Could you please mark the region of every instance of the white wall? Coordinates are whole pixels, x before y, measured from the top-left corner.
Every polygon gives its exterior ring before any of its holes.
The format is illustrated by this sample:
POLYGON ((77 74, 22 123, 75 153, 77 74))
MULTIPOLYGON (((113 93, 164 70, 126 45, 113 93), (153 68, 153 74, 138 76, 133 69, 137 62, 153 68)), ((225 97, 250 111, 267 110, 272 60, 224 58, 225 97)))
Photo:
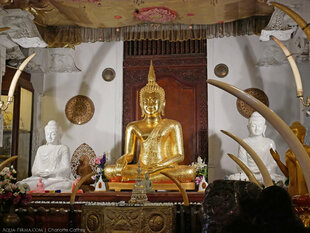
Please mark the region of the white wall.
MULTIPOLYGON (((122 80, 123 42, 83 44, 76 47, 76 64, 83 71, 79 73, 55 73, 45 75, 43 94, 41 98, 41 108, 38 112, 38 121, 35 125, 41 129, 51 119, 57 120, 63 129, 62 143, 68 145, 72 154, 77 147, 84 142, 90 145, 95 151, 98 156, 106 151, 111 152, 115 159, 121 155, 122 97, 122 80), (79 94, 85 95, 91 98, 95 106, 95 114, 89 122, 83 125, 75 125, 69 122, 65 115, 65 105, 70 98, 79 94), (106 67, 113 67, 116 72, 116 78, 111 82, 105 82, 100 75, 106 67)), ((287 63, 279 66, 260 67, 256 66, 257 61, 261 55, 263 46, 257 36, 243 36, 208 40, 208 79, 217 79, 234 85, 241 89, 253 87, 259 88, 265 91, 269 98, 270 106, 283 120, 289 124, 299 119, 298 101, 296 95, 295 85, 290 67, 287 63), (213 74, 214 67, 219 63, 225 63, 229 68, 229 74, 223 79, 218 78, 213 74)), ((243 138, 248 136, 247 126, 247 120, 239 114, 236 108, 236 98, 215 87, 208 85, 209 154, 209 181, 220 178, 236 171, 235 164, 227 157, 226 152, 237 154, 238 145, 231 139, 221 133, 221 129, 229 131, 243 138)), ((266 136, 275 140, 278 150, 283 158, 288 146, 271 126, 267 129, 266 136)), ((310 81, 308 75, 310 71, 310 64, 299 64, 306 96, 310 94, 310 81)), ((310 129, 310 118, 305 118, 306 127, 310 129)), ((309 145, 309 136, 307 140, 309 145)))
POLYGON ((122 78, 123 42, 106 43, 98 42, 78 45, 75 49, 76 53, 75 59, 76 65, 83 71, 74 73, 50 73, 45 75, 44 80, 44 93, 41 99, 41 114, 39 118, 41 122, 41 132, 43 132, 42 128, 48 121, 54 119, 62 126, 63 135, 61 142, 70 148, 70 153, 73 154, 76 148, 84 142, 91 146, 97 155, 101 155, 104 152, 111 152, 112 156, 119 157, 121 152, 122 101, 122 78), (66 118, 65 111, 65 107, 68 100, 77 95, 86 95, 92 100, 95 106, 95 111, 92 119, 88 122, 82 125, 77 125, 73 124, 66 118), (110 82, 104 81, 101 75, 103 70, 109 67, 113 68, 116 72, 116 76, 114 80, 110 82))
MULTIPOLYGON (((289 64, 285 64, 277 66, 261 67, 256 66, 257 61, 261 55, 263 50, 263 45, 259 40, 258 36, 242 36, 207 40, 208 66, 208 79, 216 79, 234 85, 242 90, 253 87, 263 89, 269 98, 270 106, 288 125, 294 121, 299 120, 299 103, 296 97, 296 90, 292 72, 289 64), (225 63, 229 68, 229 74, 223 79, 217 78, 214 74, 214 67, 220 63, 225 63)), ((209 181, 216 179, 222 179, 226 174, 230 174, 236 171, 236 166, 226 154, 227 152, 237 155, 238 144, 230 138, 219 131, 223 129, 243 138, 248 136, 247 125, 247 119, 239 114, 236 107, 236 97, 233 96, 215 87, 208 85, 208 109, 209 131, 209 181)), ((287 148, 286 144, 277 132, 270 125, 266 131, 266 136, 275 140, 279 152, 283 158, 287 148)), ((303 80, 303 83, 306 95, 310 95, 310 81, 308 75, 310 72, 310 64, 301 64, 299 66, 303 80)), ((310 125, 310 121, 307 117, 305 121, 306 126, 309 130, 310 125)))

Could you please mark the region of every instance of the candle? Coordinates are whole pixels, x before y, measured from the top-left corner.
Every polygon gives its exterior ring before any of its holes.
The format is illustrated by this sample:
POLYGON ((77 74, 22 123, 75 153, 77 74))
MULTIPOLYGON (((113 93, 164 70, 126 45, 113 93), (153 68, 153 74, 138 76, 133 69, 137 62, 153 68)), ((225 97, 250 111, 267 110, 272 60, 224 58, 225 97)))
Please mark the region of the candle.
POLYGON ((252 107, 258 112, 265 117, 266 120, 273 125, 273 126, 279 133, 289 146, 290 147, 299 163, 304 175, 308 190, 310 190, 310 159, 306 151, 301 143, 286 123, 275 113, 269 108, 261 102, 254 97, 235 87, 226 83, 220 81, 214 80, 208 80, 207 82, 212 85, 216 86, 237 97, 244 101, 252 107))
POLYGON ((31 55, 23 61, 23 62, 15 73, 15 74, 10 85, 8 96, 8 100, 9 99, 13 98, 16 85, 19 78, 22 72, 25 67, 29 62, 36 54, 34 53, 31 55))
POLYGON ((301 78, 298 68, 295 61, 293 57, 287 48, 280 40, 273 36, 270 37, 280 46, 280 47, 286 56, 292 69, 296 85, 297 93, 297 97, 302 97, 303 95, 303 90, 301 78))

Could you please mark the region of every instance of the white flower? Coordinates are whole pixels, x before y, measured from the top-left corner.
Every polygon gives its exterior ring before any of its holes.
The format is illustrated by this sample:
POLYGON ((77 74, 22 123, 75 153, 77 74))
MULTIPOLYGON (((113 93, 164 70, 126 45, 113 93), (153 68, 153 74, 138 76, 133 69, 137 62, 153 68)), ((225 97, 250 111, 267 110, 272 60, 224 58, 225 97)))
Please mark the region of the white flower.
POLYGON ((9 167, 7 167, 3 168, 3 169, 0 173, 1 176, 5 176, 5 175, 9 174, 10 170, 9 167))
POLYGON ((207 164, 202 160, 203 159, 199 156, 198 155, 197 162, 194 162, 190 165, 193 166, 197 171, 202 169, 204 169, 202 168, 207 167, 207 164))

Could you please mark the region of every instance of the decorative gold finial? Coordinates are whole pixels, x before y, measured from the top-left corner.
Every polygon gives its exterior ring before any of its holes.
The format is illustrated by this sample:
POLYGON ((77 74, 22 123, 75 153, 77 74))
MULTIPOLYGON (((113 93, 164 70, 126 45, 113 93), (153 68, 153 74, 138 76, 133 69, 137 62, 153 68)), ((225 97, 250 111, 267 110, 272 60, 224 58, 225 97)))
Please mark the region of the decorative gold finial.
POLYGON ((148 79, 148 83, 152 82, 156 82, 156 78, 154 69, 153 64, 151 59, 151 61, 149 69, 148 79))

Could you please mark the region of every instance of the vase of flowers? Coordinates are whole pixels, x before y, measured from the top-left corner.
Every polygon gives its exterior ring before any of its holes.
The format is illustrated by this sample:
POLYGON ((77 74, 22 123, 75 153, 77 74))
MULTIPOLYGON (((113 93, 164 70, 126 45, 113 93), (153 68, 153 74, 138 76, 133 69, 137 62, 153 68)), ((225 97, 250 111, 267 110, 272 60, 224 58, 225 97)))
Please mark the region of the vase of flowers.
POLYGON ((196 171, 196 175, 195 182, 198 187, 199 187, 199 191, 203 191, 206 187, 207 183, 206 181, 207 177, 207 165, 200 156, 198 156, 197 161, 198 162, 194 162, 190 165, 194 167, 196 171))
POLYGON ((107 159, 106 153, 102 153, 104 154, 96 158, 95 163, 97 174, 93 178, 95 181, 95 191, 106 191, 105 181, 106 182, 109 180, 105 177, 104 173, 104 169, 106 164, 106 157, 107 159))
POLYGON ((30 189, 27 184, 16 184, 16 172, 12 165, 3 169, 0 173, 0 203, 2 212, 8 212, 4 216, 3 221, 7 227, 12 227, 17 225, 20 221, 18 216, 15 212, 15 207, 19 205, 24 205, 30 202, 32 198, 28 193, 30 189))

